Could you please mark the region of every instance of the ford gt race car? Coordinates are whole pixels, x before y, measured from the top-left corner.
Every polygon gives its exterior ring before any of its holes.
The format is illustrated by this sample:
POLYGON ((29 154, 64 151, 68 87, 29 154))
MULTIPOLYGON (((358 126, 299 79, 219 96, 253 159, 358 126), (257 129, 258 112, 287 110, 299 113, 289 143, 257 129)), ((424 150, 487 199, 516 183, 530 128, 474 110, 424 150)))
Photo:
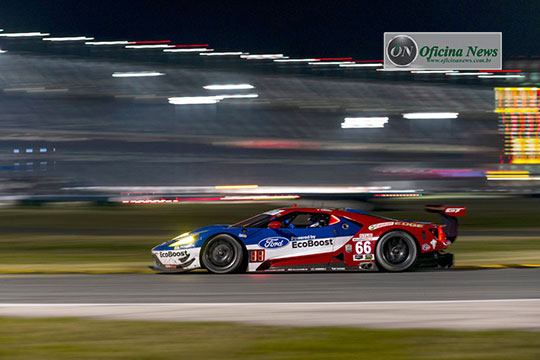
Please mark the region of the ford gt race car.
POLYGON ((272 210, 252 217, 232 225, 217 225, 204 227, 181 235, 152 249, 154 264, 151 269, 161 272, 180 272, 202 268, 217 274, 240 272, 307 271, 384 271, 397 272, 410 270, 416 267, 432 267, 447 268, 453 266, 453 255, 443 251, 457 238, 457 217, 466 215, 466 207, 428 205, 425 210, 441 214, 443 225, 438 224, 386 218, 351 209, 288 208, 272 210))

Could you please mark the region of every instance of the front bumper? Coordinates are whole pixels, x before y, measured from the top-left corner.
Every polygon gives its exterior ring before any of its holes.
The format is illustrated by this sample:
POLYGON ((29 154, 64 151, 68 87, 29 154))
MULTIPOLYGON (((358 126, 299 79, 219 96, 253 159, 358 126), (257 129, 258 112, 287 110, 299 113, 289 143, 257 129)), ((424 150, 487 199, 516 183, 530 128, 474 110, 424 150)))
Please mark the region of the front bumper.
POLYGON ((182 272, 200 268, 200 263, 199 258, 200 248, 188 248, 190 249, 174 250, 163 250, 165 251, 155 250, 151 252, 154 260, 154 265, 148 267, 152 270, 162 272, 182 272))

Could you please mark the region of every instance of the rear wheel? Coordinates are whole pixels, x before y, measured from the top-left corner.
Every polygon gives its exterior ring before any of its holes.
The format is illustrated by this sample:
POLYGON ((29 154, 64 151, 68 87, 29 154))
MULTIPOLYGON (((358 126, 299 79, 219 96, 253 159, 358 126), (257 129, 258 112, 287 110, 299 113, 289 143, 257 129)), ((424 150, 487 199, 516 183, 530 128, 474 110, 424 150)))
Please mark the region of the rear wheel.
POLYGON ((223 234, 210 239, 205 246, 202 257, 203 264, 209 272, 219 274, 233 273, 239 271, 243 263, 243 249, 240 243, 231 236, 223 234))
POLYGON ((377 243, 376 250, 376 261, 378 266, 383 270, 394 272, 406 271, 411 269, 417 261, 418 251, 415 239, 408 233, 401 231, 391 231, 383 236, 377 243))

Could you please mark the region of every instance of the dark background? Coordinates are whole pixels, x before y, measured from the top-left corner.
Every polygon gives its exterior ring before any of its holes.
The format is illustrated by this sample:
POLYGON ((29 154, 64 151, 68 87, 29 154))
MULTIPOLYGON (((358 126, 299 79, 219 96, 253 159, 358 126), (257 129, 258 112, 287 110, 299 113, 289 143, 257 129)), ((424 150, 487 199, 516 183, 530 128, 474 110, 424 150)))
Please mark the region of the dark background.
POLYGON ((351 56, 361 59, 381 59, 381 45, 384 31, 503 31, 504 58, 520 55, 540 55, 538 38, 540 34, 540 1, 525 1, 521 0, 461 1, 281 1, 166 1, 158 0, 26 1, 0 1, 0 27, 8 31, 36 31, 49 32, 55 36, 71 36, 80 35, 93 36, 100 40, 112 39, 125 40, 149 40, 166 39, 178 44, 195 43, 208 43, 217 50, 284 53, 292 57, 334 57, 351 56))

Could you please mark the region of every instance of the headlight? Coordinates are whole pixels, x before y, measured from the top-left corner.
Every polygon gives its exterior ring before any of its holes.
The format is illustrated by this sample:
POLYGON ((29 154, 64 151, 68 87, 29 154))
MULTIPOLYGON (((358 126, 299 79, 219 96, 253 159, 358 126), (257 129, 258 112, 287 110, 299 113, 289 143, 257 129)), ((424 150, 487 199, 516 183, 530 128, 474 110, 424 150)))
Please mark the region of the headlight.
POLYGON ((185 233, 183 234, 178 236, 172 239, 174 242, 169 245, 169 247, 183 246, 191 244, 195 242, 197 235, 189 235, 189 233, 185 233))

